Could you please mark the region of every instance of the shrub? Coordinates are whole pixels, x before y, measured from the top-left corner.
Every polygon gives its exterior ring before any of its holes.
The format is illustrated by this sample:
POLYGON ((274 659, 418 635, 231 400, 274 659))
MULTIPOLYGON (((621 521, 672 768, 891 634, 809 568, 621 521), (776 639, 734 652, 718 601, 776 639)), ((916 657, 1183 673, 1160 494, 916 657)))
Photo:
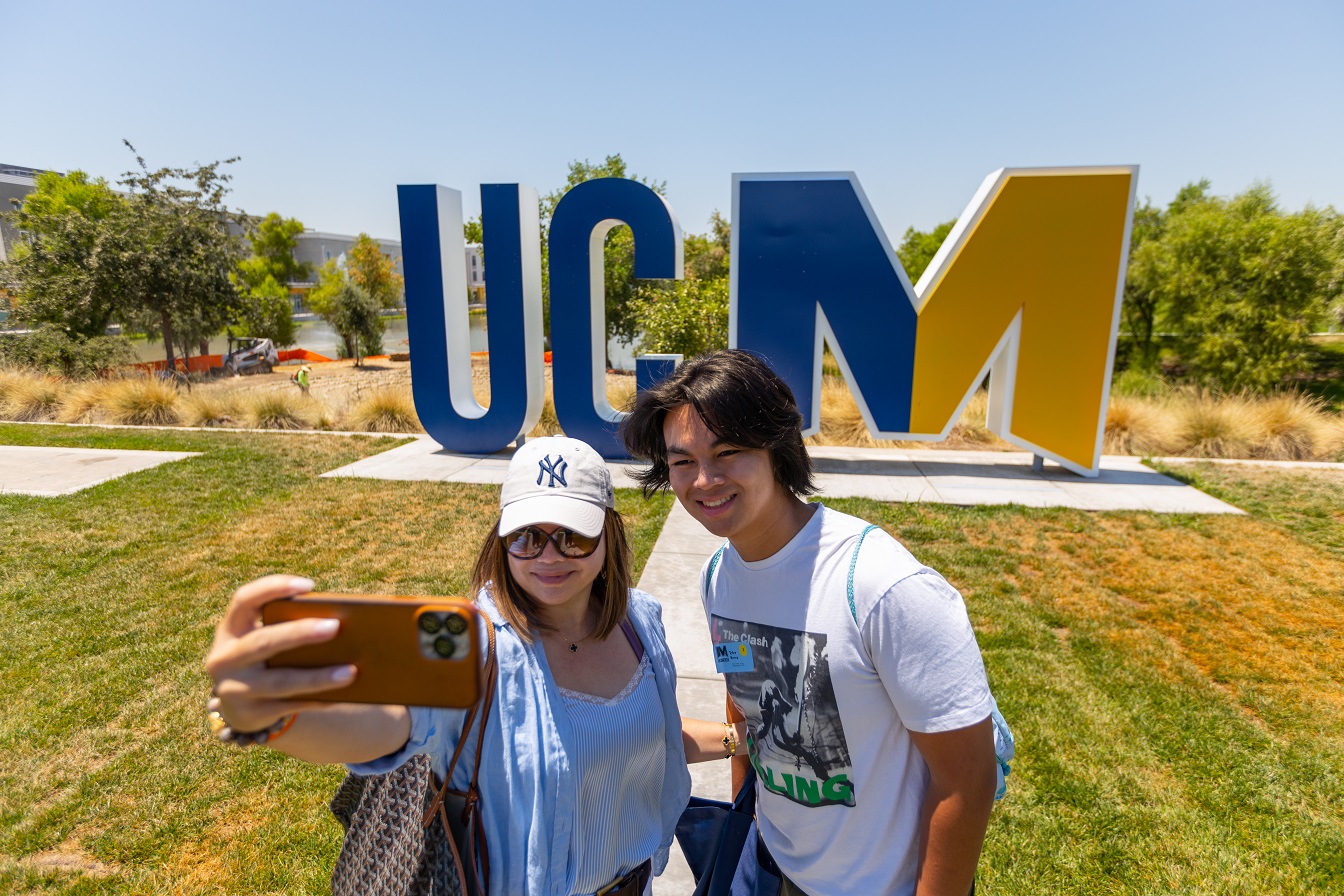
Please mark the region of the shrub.
POLYGON ((130 341, 121 336, 104 336, 88 338, 70 335, 52 325, 42 325, 30 333, 0 336, 0 363, 30 368, 73 379, 86 379, 105 374, 113 369, 133 363, 137 358, 130 341))
POLYGON ((301 398, 288 392, 272 391, 252 394, 247 397, 243 417, 249 428, 291 430, 304 429, 310 426, 309 413, 302 405, 301 398))
POLYGON ((1162 378, 1156 371, 1147 371, 1136 368, 1128 368, 1113 378, 1111 389, 1112 395, 1153 398, 1169 394, 1171 390, 1169 385, 1162 378))
POLYGON ((175 425, 181 420, 176 406, 180 395, 176 387, 157 378, 143 377, 110 382, 103 393, 104 409, 111 422, 128 425, 175 425))
POLYGON ((372 390, 358 397, 354 405, 345 416, 344 427, 354 431, 401 433, 423 431, 416 414, 412 397, 408 388, 384 387, 372 390))

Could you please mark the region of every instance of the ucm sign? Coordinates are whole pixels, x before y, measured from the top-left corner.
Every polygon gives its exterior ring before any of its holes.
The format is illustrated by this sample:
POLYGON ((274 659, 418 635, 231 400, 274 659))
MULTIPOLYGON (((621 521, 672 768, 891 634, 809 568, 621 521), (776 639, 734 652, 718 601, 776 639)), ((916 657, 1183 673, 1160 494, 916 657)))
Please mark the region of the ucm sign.
MULTIPOLYGON (((1138 168, 1127 167, 1003 169, 986 178, 918 284, 911 285, 854 174, 734 174, 729 344, 760 354, 788 382, 798 399, 807 435, 819 429, 823 340, 831 346, 872 434, 880 437, 935 440, 945 437, 986 373, 990 376, 989 427, 1003 438, 1087 476, 1098 471, 1138 168)), ((482 217, 490 267, 490 407, 482 407, 472 395, 460 192, 437 186, 400 186, 399 193, 415 404, 427 433, 447 449, 467 453, 493 453, 530 430, 540 416, 543 391, 541 282, 537 193, 521 185, 482 185, 482 217)), ((554 403, 562 429, 614 458, 625 456, 615 432, 621 417, 606 398, 602 243, 610 228, 625 222, 635 234, 635 277, 675 279, 682 275, 682 238, 675 214, 661 197, 635 181, 604 179, 578 185, 559 202, 549 228, 554 403)))

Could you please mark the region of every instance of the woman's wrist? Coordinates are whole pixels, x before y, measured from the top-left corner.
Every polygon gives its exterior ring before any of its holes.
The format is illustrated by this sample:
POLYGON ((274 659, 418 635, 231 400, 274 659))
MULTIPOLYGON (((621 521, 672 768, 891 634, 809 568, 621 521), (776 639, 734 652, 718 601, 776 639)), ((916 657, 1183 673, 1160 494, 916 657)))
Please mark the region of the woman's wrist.
POLYGON ((206 706, 209 726, 212 735, 220 741, 242 747, 271 743, 289 730, 296 720, 298 714, 294 713, 283 716, 267 727, 254 731, 238 731, 225 719, 221 712, 221 702, 218 697, 212 697, 206 706))

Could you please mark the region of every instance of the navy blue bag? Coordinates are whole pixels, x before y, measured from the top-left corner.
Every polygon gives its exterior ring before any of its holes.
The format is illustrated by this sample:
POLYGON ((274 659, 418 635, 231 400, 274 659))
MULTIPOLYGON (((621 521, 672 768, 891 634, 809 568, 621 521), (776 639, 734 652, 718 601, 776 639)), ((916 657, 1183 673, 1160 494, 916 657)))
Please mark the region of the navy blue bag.
POLYGON ((733 804, 692 796, 677 825, 675 833, 684 856, 697 882, 694 896, 779 896, 782 884, 780 872, 759 837, 754 817, 756 798, 756 773, 751 768, 733 804))

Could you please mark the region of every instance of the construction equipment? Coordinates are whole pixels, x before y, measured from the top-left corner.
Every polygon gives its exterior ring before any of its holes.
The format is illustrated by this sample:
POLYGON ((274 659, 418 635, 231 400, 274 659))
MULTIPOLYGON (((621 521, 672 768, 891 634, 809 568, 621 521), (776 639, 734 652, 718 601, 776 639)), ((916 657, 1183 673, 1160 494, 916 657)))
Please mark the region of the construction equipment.
POLYGON ((256 373, 270 373, 279 361, 278 353, 271 339, 252 337, 235 337, 230 334, 228 338, 228 352, 224 355, 223 364, 225 371, 237 375, 256 373))

